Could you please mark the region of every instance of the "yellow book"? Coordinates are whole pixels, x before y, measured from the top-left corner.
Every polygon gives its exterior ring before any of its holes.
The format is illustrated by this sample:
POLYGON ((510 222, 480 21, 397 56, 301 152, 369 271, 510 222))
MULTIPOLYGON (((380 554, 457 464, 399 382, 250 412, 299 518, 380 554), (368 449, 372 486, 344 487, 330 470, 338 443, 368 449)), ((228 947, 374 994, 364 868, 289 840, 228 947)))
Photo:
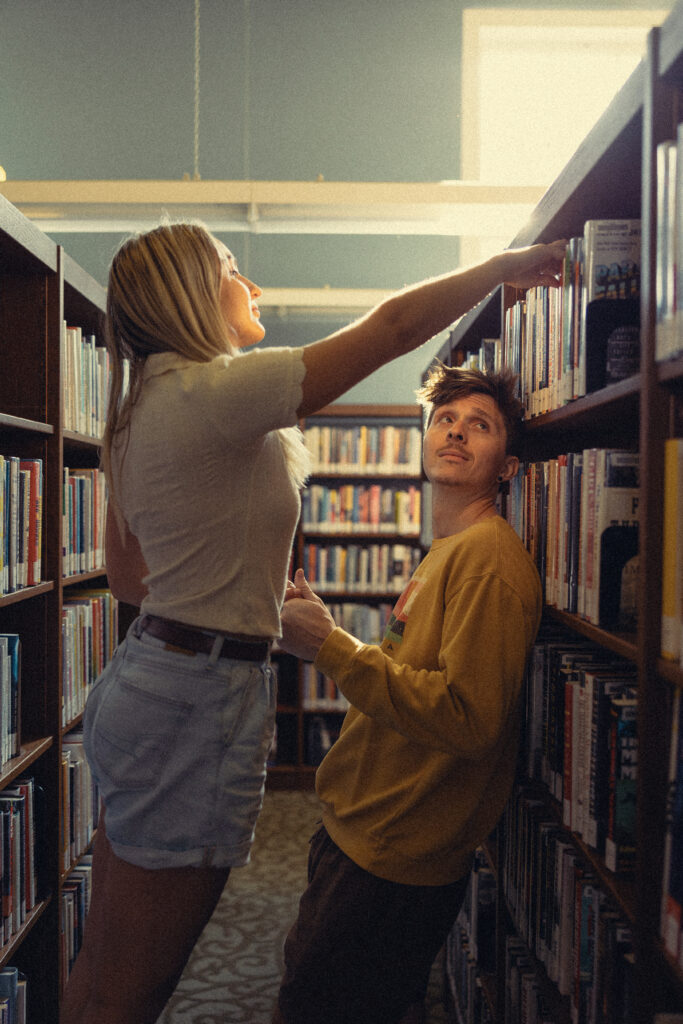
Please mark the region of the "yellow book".
POLYGON ((681 651, 681 636, 682 622, 681 607, 683 584, 683 439, 673 438, 665 441, 664 459, 663 530, 662 553, 662 603, 661 654, 663 658, 679 662, 681 651))

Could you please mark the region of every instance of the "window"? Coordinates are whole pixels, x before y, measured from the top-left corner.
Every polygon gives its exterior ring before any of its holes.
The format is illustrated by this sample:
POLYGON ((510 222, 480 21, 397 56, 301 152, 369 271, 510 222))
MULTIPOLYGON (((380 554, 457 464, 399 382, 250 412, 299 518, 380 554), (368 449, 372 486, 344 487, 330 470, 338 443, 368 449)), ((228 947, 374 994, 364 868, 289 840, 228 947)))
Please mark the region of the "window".
MULTIPOLYGON (((609 10, 466 8, 463 12, 461 179, 502 184, 549 186, 644 55, 648 30, 664 20, 669 10, 613 8, 609 10)), ((481 260, 509 245, 510 237, 482 237, 461 239, 461 259, 464 264, 481 260)))
POLYGON ((463 11, 462 179, 508 184, 551 184, 644 54, 648 30, 665 19, 666 10, 553 10, 478 8, 463 11))

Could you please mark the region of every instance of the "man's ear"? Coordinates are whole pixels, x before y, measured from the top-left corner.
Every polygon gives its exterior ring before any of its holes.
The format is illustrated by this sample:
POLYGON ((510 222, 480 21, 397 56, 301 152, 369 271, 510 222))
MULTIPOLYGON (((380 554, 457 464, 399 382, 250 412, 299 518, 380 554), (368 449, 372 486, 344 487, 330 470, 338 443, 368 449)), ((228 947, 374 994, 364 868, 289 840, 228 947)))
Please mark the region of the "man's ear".
POLYGON ((501 481, 508 481, 513 478, 517 474, 519 467, 519 461, 518 457, 511 455, 507 455, 504 460, 499 476, 501 481))

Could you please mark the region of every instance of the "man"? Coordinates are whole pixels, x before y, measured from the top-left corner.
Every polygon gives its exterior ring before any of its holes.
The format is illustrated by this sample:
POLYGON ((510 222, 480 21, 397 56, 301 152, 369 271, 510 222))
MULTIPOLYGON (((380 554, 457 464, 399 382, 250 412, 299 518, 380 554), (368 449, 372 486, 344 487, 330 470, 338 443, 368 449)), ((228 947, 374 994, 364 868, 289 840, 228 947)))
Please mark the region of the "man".
POLYGON ((520 539, 495 510, 498 488, 518 471, 517 445, 522 413, 512 374, 489 375, 439 365, 417 394, 428 413, 423 449, 424 472, 432 485, 433 543, 397 603, 381 646, 365 645, 338 627, 299 571, 283 611, 284 649, 311 661, 335 682, 351 703, 339 738, 318 768, 316 787, 323 806, 322 826, 311 841, 309 885, 285 945, 285 969, 274 1024, 392 1024, 419 1020, 431 965, 457 915, 467 883, 474 850, 494 828, 512 787, 519 731, 520 697, 526 661, 539 625, 542 597, 538 574, 520 539))

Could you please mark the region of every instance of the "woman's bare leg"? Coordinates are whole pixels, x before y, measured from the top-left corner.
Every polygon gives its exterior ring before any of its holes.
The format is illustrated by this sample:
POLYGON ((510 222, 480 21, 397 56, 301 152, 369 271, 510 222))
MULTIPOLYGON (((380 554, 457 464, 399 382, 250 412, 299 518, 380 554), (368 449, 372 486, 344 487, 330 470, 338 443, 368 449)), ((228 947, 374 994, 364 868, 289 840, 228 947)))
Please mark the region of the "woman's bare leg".
POLYGON ((154 1024, 177 984, 194 945, 216 906, 229 875, 229 869, 206 868, 146 869, 125 862, 114 854, 106 836, 102 816, 93 848, 93 893, 81 950, 69 978, 62 1006, 61 1021, 65 1024, 154 1024))

